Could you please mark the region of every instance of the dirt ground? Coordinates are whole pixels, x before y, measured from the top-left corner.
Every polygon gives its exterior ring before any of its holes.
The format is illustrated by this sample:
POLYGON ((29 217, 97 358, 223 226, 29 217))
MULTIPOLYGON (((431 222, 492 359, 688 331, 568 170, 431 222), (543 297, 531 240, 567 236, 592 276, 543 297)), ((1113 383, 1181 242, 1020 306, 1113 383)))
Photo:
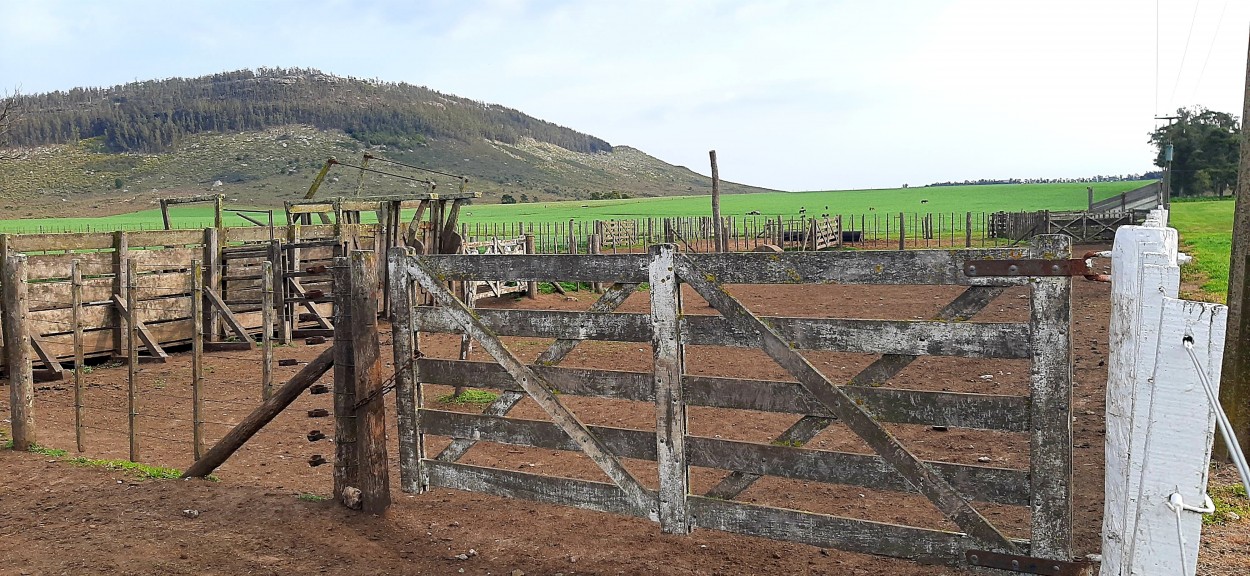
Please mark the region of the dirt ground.
MULTIPOLYGON (((383 516, 361 515, 322 498, 331 492, 331 466, 309 467, 309 456, 334 457, 332 440, 308 441, 310 430, 333 434, 333 419, 309 417, 309 410, 331 407, 331 394, 306 394, 216 472, 217 481, 141 480, 127 473, 67 463, 75 454, 71 383, 40 383, 36 402, 40 444, 70 451, 65 458, 0 450, 0 574, 508 574, 963 574, 961 570, 704 530, 685 536, 664 535, 650 521, 443 489, 416 496, 393 490, 395 505, 383 516)), ((1076 281, 1073 308, 1074 521, 1077 556, 1098 552, 1100 529, 1109 285, 1076 281)), ((958 287, 736 286, 730 290, 758 315, 927 319, 959 293, 958 287)), ((934 528, 954 528, 922 496, 766 477, 741 495, 742 501, 934 528)), ((191 462, 190 355, 177 353, 167 364, 141 364, 139 374, 140 461, 183 469, 191 462)), ((903 388, 1003 394, 1028 394, 1028 361, 924 357, 887 384, 903 388)), ((1029 440, 1025 434, 889 425, 914 453, 925 459, 1027 469, 1029 440)), ((220 352, 207 355, 207 439, 209 446, 257 405, 260 385, 259 352, 220 352)), ((100 365, 86 375, 85 457, 126 459, 126 367, 100 365)), ((460 462, 603 481, 602 473, 586 458, 573 453, 481 443, 460 462)), ((792 423, 798 416, 691 407, 690 434, 766 443, 792 423)), ((705 375, 790 379, 760 351, 690 346, 686 372, 705 375)), ((654 410, 649 404, 587 398, 561 397, 584 423, 654 431, 654 410)), ((587 342, 575 349, 562 365, 650 371, 651 351, 646 344, 587 342)), ((1243 523, 1209 529, 1203 551, 1204 574, 1243 574, 1247 531, 1243 523)), ((805 351, 804 355, 834 381, 848 379, 875 358, 868 355, 805 351)), ((486 301, 483 306, 585 310, 596 296, 584 291, 533 299, 486 301)), ((1014 288, 993 302, 974 321, 1026 321, 1027 291, 1014 288)), ((1011 536, 1027 537, 1027 508, 977 503, 978 510, 1011 536)), ((869 453, 861 442, 836 423, 809 444, 810 448, 869 453)), ((422 350, 429 357, 455 358, 460 340, 452 335, 423 336, 422 350)), ((531 361, 551 342, 535 338, 508 338, 509 347, 531 361)), ((278 347, 275 357, 306 362, 329 345, 278 347)), ((446 387, 426 386, 426 407, 473 412, 481 407, 443 404, 446 387)), ((719 470, 693 469, 692 489, 705 492, 726 473, 719 470)), ((629 460, 624 464, 646 485, 656 486, 655 463, 629 460)), ((715 314, 696 295, 684 296, 687 314, 715 314)), ((519 418, 546 419, 528 399, 510 414, 519 418)), ((639 292, 627 301, 622 311, 646 311, 648 295, 639 292)), ((0 413, 7 417, 8 383, 0 387, 0 413)), ((449 439, 429 437, 429 455, 435 454, 449 439)), ((275 380, 284 382, 298 366, 278 367, 275 380)), ((390 403, 392 462, 396 453, 393 407, 390 403)), ((390 367, 389 334, 383 333, 384 357, 390 367)))

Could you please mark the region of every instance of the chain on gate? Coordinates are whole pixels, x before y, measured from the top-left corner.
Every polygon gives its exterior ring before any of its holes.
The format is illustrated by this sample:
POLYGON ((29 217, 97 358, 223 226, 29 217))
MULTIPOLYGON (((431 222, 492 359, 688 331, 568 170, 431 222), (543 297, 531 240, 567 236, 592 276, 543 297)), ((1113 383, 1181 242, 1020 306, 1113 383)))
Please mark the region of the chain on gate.
POLYGON ((353 411, 356 411, 367 405, 376 399, 384 396, 397 388, 399 374, 409 369, 415 361, 423 356, 419 351, 416 354, 401 366, 397 368, 392 375, 382 382, 381 386, 368 394, 365 398, 358 400, 352 407, 353 411))

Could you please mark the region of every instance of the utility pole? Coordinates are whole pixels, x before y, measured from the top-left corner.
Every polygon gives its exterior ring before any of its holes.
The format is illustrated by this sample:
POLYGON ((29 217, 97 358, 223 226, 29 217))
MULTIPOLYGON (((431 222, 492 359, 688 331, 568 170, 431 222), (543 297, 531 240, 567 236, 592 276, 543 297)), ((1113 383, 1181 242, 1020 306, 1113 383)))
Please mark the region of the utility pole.
POLYGON ((1250 134, 1246 120, 1250 115, 1250 60, 1248 60, 1243 108, 1239 164, 1232 237, 1232 244, 1227 302, 1229 309, 1220 390, 1220 401, 1229 418, 1234 434, 1242 440, 1250 438, 1250 341, 1250 292, 1247 288, 1247 270, 1250 266, 1250 134))
MULTIPOLYGON (((1166 143, 1163 149, 1164 161, 1165 161, 1162 186, 1162 192, 1158 204, 1164 207, 1164 209, 1170 210, 1171 182, 1171 166, 1173 158, 1173 145, 1170 143, 1166 143)), ((1170 125, 1181 118, 1178 116, 1155 116, 1155 120, 1168 120, 1170 125)))

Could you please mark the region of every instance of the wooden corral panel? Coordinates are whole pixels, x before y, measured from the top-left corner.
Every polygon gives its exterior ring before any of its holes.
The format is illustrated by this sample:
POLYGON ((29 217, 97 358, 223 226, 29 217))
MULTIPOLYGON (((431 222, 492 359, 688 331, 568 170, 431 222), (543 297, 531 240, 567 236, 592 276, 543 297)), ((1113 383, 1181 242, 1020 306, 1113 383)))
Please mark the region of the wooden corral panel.
POLYGON ((410 492, 440 486, 650 518, 666 532, 684 533, 696 526, 810 544, 954 565, 965 564, 965 550, 986 549, 1068 561, 1071 547, 1070 277, 976 276, 968 261, 1067 258, 1071 248, 1066 237, 1042 236, 1028 249, 777 254, 682 254, 672 245, 653 246, 652 253, 612 256, 392 255, 391 292, 395 296, 394 347, 398 398, 420 398, 423 383, 494 388, 503 392, 481 415, 435 410, 399 402, 401 487, 410 492), (912 285, 953 284, 969 287, 929 321, 758 317, 725 291, 723 285, 815 282, 912 285), (923 494, 959 531, 884 523, 739 502, 734 499, 763 476, 923 494), (1028 434, 1032 445, 1028 470, 918 460, 884 425, 889 423, 956 427, 1028 434), (923 355, 1031 360, 1029 395, 992 395, 897 389, 882 384, 923 355), (448 281, 524 281, 553 279, 616 282, 588 312, 470 309, 445 288, 448 281), (613 482, 601 483, 456 463, 479 441, 585 453, 613 482), (770 445, 687 434, 686 406, 793 413, 802 418, 770 445), (682 374, 684 345, 762 348, 793 380, 773 381, 682 374), (564 406, 562 396, 588 396, 654 403, 657 421, 654 431, 585 426, 564 406), (557 366, 584 340, 651 342, 655 354, 654 373, 557 366), (420 332, 463 333, 479 343, 495 362, 423 358, 413 335, 420 332), (881 355, 849 383, 831 382, 798 352, 804 348, 881 355), (1029 322, 989 323, 967 321, 1011 286, 1029 285, 1031 310, 1029 322), (1030 540, 1010 539, 973 506, 974 501, 1029 507, 1030 540), (801 448, 834 421, 859 437, 875 454, 801 448), (556 339, 533 363, 522 363, 499 336, 556 339), (621 458, 656 461, 660 490, 646 489, 619 463, 621 458), (707 495, 691 494, 688 475, 691 466, 729 471, 707 495), (715 308, 717 316, 688 314, 680 305, 678 284, 688 284, 715 308), (642 281, 650 284, 651 310, 647 315, 614 312, 642 281), (510 419, 506 414, 525 397, 533 399, 551 420, 510 419), (424 434, 451 437, 451 445, 437 456, 425 457, 424 434), (431 296, 436 306, 421 306, 407 300, 414 283, 431 296))

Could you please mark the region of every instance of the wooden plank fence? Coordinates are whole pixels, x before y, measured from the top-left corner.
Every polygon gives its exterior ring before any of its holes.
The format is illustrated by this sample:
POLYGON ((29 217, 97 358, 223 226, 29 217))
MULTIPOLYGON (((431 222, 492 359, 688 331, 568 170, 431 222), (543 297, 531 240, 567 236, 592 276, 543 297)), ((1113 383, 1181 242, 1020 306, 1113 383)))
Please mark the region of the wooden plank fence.
POLYGON ((1069 237, 1078 243, 1110 243, 1114 238, 1117 229, 1121 226, 1139 224, 1145 220, 1147 211, 1141 210, 1098 212, 1055 212, 1047 211, 1025 212, 996 212, 991 215, 989 234, 997 239, 1017 243, 1039 235, 1050 234, 1061 234, 1069 237))
MULTIPOLYGON (((895 248, 901 245, 904 249, 989 247, 1008 244, 1010 240, 992 234, 992 214, 983 212, 947 213, 912 213, 886 214, 873 212, 866 214, 833 214, 816 218, 806 216, 754 215, 725 216, 727 243, 730 252, 749 252, 768 244, 788 250, 820 250, 844 245, 870 249, 895 248)), ((714 229, 710 217, 654 217, 648 218, 601 220, 596 221, 460 223, 461 237, 470 242, 487 242, 494 238, 511 238, 534 235, 537 254, 591 253, 592 237, 597 238, 602 253, 642 251, 657 243, 677 243, 687 252, 714 252, 714 229)))
POLYGON ((968 550, 991 550, 1068 561, 1071 553, 1070 277, 970 276, 964 272, 967 261, 1069 257, 1070 243, 1065 236, 1045 236, 1031 248, 925 251, 683 254, 673 245, 655 245, 647 254, 422 256, 395 249, 389 255, 398 410, 401 487, 410 493, 445 487, 652 519, 664 532, 685 533, 698 527, 950 565, 966 565, 968 550), (813 283, 967 285, 966 291, 931 321, 759 318, 721 288, 726 284, 813 283), (734 499, 763 475, 923 494, 957 527, 958 531, 901 525, 741 502, 734 499), (919 461, 883 425, 899 422, 1021 432, 1031 437, 1028 470, 919 461), (973 358, 1028 358, 1032 363, 1028 396, 985 395, 897 389, 879 385, 921 356, 937 354, 973 358), (554 277, 613 284, 588 312, 470 309, 445 287, 448 281, 490 280, 523 282, 554 277), (480 441, 585 453, 611 482, 587 481, 456 462, 480 441), (802 418, 772 445, 689 435, 685 425, 688 405, 792 413, 802 418), (686 344, 760 348, 791 374, 792 382, 702 377, 683 373, 686 344), (651 342, 656 355, 652 373, 561 367, 559 362, 583 340, 651 342), (653 403, 657 425, 654 430, 585 426, 560 399, 569 395, 653 403), (494 388, 503 393, 479 415, 424 408, 422 386, 429 384, 494 388), (832 383, 797 352, 800 348, 881 354, 881 358, 848 385, 832 383), (463 333, 478 341, 494 362, 424 358, 421 353, 422 332, 463 333), (1029 286, 1031 310, 1028 322, 984 323, 966 321, 1011 286, 1029 286), (973 501, 1030 507, 1029 539, 1008 538, 978 511, 973 501), (874 449, 872 455, 806 449, 801 446, 837 419, 874 449), (499 336, 550 338, 556 342, 531 365, 519 360, 499 336), (728 471, 721 484, 704 496, 691 491, 688 476, 691 465, 728 471), (688 284, 713 305, 720 316, 687 315, 677 295, 680 284, 688 284), (620 458, 656 461, 659 490, 649 489, 621 465, 620 458), (651 310, 646 314, 613 313, 642 282, 649 283, 651 310), (552 420, 546 422, 511 418, 506 415, 524 397, 532 398, 552 420), (451 436, 453 444, 432 458, 426 455, 425 435, 451 436), (437 305, 420 305, 424 293, 437 305))

